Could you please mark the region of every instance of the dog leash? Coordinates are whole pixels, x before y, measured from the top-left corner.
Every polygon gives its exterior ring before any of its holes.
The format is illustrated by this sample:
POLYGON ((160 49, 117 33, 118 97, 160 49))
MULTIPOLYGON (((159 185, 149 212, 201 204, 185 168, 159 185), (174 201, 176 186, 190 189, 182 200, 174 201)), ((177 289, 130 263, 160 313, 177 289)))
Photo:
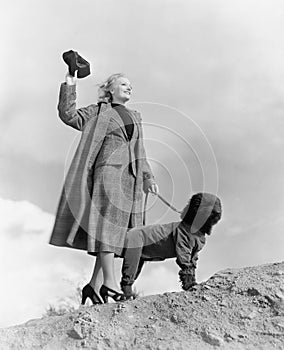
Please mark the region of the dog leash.
MULTIPOLYGON (((159 194, 156 194, 161 201, 174 211, 180 214, 183 212, 178 210, 164 198, 159 194)), ((144 204, 143 221, 143 225, 147 224, 146 223, 146 211, 148 198, 149 192, 147 192, 145 198, 144 204)))

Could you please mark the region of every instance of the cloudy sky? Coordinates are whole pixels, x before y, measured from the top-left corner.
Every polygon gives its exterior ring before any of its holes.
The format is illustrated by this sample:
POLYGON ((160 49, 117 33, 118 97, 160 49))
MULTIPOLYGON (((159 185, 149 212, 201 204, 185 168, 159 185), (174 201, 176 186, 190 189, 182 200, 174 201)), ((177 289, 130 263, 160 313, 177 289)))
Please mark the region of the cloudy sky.
MULTIPOLYGON (((283 261, 284 245, 283 227, 284 191, 283 139, 284 127, 284 3, 279 0, 150 0, 59 1, 15 0, 1 5, 0 24, 2 54, 0 58, 2 73, 0 113, 2 135, 0 139, 0 254, 1 261, 0 328, 41 316, 49 304, 72 295, 76 285, 87 282, 93 266, 93 259, 84 252, 50 246, 48 242, 66 168, 80 135, 59 120, 56 109, 59 85, 64 78, 66 68, 61 56, 64 51, 71 49, 78 50, 91 63, 92 75, 78 82, 78 106, 94 103, 97 97, 96 84, 114 72, 123 72, 127 74, 134 88, 132 107, 142 112, 147 153, 159 185, 161 194, 181 210, 192 193, 203 190, 219 194, 223 203, 224 215, 200 255, 197 277, 201 282, 220 269, 283 261)), ((175 262, 171 261, 148 264, 136 285, 143 295, 180 290, 175 262)), ((178 221, 179 217, 156 199, 151 198, 147 219, 148 223, 178 221)), ((119 262, 116 270, 119 278, 119 262)))

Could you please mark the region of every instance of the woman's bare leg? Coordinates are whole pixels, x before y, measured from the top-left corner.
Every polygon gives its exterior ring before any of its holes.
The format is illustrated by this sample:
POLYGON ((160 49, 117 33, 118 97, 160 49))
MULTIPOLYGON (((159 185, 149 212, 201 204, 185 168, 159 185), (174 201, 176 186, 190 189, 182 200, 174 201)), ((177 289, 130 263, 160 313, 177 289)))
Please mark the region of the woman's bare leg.
POLYGON ((100 259, 100 255, 98 254, 96 258, 96 261, 94 267, 93 273, 91 279, 89 283, 93 288, 98 295, 99 291, 99 290, 101 286, 103 283, 103 273, 100 259))
POLYGON ((103 284, 107 287, 119 292, 120 288, 116 280, 114 272, 114 253, 108 252, 101 252, 99 253, 100 259, 100 261, 103 273, 103 284))

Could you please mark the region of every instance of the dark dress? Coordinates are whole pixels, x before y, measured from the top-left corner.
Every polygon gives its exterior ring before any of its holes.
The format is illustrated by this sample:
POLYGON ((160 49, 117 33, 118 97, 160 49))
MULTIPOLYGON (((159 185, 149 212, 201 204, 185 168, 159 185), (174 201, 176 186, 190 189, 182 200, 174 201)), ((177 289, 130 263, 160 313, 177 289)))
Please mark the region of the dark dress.
POLYGON ((131 111, 127 109, 124 105, 112 103, 111 105, 113 110, 114 108, 121 118, 124 124, 129 141, 131 140, 133 134, 134 126, 133 120, 131 115, 131 111))

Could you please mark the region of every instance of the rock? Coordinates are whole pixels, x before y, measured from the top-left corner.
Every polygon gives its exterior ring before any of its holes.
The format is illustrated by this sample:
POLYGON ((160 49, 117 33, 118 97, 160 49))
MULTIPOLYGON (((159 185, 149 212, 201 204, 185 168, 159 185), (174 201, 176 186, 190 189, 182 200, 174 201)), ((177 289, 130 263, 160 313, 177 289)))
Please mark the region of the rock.
POLYGON ((277 322, 279 323, 275 323, 275 325, 284 330, 284 323, 283 323, 277 322))
POLYGON ((69 336, 75 339, 83 339, 84 337, 82 333, 82 330, 80 324, 75 324, 73 328, 69 331, 67 333, 69 336))
POLYGON ((81 342, 81 346, 84 347, 88 346, 87 345, 87 341, 86 340, 82 340, 81 342))
POLYGON ((219 305, 223 307, 228 307, 228 303, 224 301, 221 301, 221 303, 219 305))
POLYGON ((213 299, 209 296, 205 295, 201 298, 205 301, 210 301, 213 299))
POLYGON ((256 288, 252 287, 253 288, 248 288, 247 290, 247 294, 250 296, 257 296, 261 294, 256 288))
POLYGON ((172 322, 177 323, 178 321, 178 317, 176 315, 172 315, 170 319, 172 322))
POLYGON ((224 338, 227 339, 225 340, 229 342, 237 339, 237 335, 235 333, 231 332, 227 333, 225 333, 224 338))
POLYGON ((212 287, 208 285, 203 285, 203 288, 208 290, 212 289, 212 287))
POLYGON ((220 346, 222 345, 224 341, 223 338, 216 334, 212 332, 208 331, 203 331, 201 334, 203 340, 211 345, 216 346, 220 346))
POLYGON ((255 318, 257 315, 257 313, 254 309, 253 311, 249 311, 245 312, 243 310, 240 314, 240 317, 243 319, 247 319, 251 320, 255 318))
POLYGON ((275 272, 274 275, 279 276, 280 276, 284 275, 284 270, 279 270, 275 272))
POLYGON ((251 312, 247 315, 247 317, 250 321, 251 320, 255 318, 257 316, 257 312, 255 311, 253 311, 251 312))
POLYGON ((242 339, 246 338, 246 335, 245 335, 241 333, 237 335, 238 337, 238 338, 242 339))
POLYGON ((277 292, 276 294, 275 292, 276 297, 278 298, 282 301, 284 301, 284 296, 281 292, 277 292))

